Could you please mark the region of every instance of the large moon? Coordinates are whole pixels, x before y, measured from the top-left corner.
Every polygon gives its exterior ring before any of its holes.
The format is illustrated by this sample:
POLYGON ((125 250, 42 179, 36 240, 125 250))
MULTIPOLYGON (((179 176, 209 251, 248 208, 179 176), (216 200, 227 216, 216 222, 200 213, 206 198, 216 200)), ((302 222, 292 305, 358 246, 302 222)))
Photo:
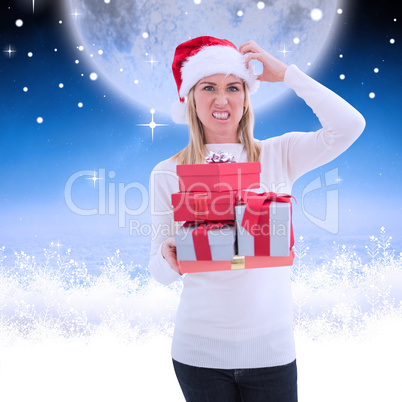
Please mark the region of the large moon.
MULTIPOLYGON (((289 64, 295 64, 301 69, 306 72, 314 68, 324 53, 328 42, 336 32, 340 0, 235 0, 66 0, 72 31, 77 44, 82 46, 95 72, 105 77, 113 88, 123 93, 135 102, 164 113, 170 113, 171 106, 179 98, 171 70, 171 66, 175 49, 177 45, 191 38, 205 35, 228 39, 238 46, 251 39, 276 57, 289 64)), ((252 95, 252 102, 255 109, 267 105, 279 97, 287 88, 282 84, 268 84, 264 83, 256 94, 252 95)), ((261 67, 255 64, 257 73, 261 72, 261 67)))

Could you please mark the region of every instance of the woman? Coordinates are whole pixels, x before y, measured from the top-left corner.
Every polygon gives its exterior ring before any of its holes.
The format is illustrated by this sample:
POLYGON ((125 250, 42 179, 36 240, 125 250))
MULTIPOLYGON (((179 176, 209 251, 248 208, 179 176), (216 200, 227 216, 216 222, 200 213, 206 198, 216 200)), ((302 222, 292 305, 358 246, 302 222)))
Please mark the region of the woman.
MULTIPOLYGON (((261 186, 267 191, 290 194, 294 181, 305 173, 330 161, 343 152, 359 137, 365 126, 364 118, 344 100, 303 73, 294 65, 288 66, 265 51, 251 40, 238 49, 230 42, 210 37, 199 37, 177 46, 173 68, 181 102, 174 110, 174 120, 179 121, 186 117, 190 130, 190 140, 188 146, 171 158, 158 164, 152 173, 150 185, 153 223, 156 235, 151 246, 150 270, 155 279, 166 285, 180 278, 173 236, 174 228, 170 194, 178 191, 178 182, 175 172, 177 164, 203 163, 208 152, 224 150, 232 154, 237 162, 261 161, 261 186), (253 115, 248 94, 257 90, 260 81, 283 82, 310 106, 321 122, 322 128, 315 132, 294 132, 260 141, 253 138, 253 115), (262 74, 255 77, 250 60, 258 60, 263 66, 262 74)), ((187 401, 297 401, 297 378, 293 330, 290 267, 186 274, 183 281, 183 289, 177 314, 172 346, 172 358, 178 380, 187 401)))

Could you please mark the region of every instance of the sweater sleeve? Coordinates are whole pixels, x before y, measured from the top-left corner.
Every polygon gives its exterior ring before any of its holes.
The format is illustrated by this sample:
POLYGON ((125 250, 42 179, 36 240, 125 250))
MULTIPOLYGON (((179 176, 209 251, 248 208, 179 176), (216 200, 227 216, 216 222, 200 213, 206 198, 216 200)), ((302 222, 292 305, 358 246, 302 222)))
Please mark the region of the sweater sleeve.
POLYGON ((316 132, 302 133, 290 133, 286 134, 288 142, 287 156, 289 177, 293 182, 305 173, 311 170, 331 161, 351 146, 364 130, 365 120, 359 112, 339 96, 300 71, 294 64, 287 68, 284 80, 285 84, 294 90, 312 109, 320 121, 322 128, 316 132))
POLYGON ((175 228, 173 218, 173 211, 171 205, 171 193, 178 191, 177 177, 173 171, 173 163, 162 162, 154 168, 151 174, 149 188, 152 229, 151 250, 149 265, 150 272, 157 281, 165 285, 169 285, 178 279, 180 275, 172 269, 163 257, 161 251, 161 247, 163 242, 170 237, 174 236, 175 228))

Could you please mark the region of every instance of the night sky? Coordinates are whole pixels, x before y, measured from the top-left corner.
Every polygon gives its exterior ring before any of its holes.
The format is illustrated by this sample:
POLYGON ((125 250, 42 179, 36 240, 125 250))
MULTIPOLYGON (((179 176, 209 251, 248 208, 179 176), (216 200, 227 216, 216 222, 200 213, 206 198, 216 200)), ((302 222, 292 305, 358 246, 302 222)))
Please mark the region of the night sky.
MULTIPOLYGON (((0 200, 0 244, 13 249, 23 249, 28 242, 32 248, 42 248, 50 241, 59 241, 65 244, 75 239, 83 242, 101 236, 106 242, 111 235, 135 245, 140 239, 130 235, 128 226, 118 228, 117 206, 107 197, 105 214, 79 216, 70 211, 65 202, 64 191, 66 183, 73 174, 82 170, 94 171, 98 177, 102 168, 105 173, 104 185, 118 193, 119 184, 139 183, 136 188, 127 191, 127 206, 133 210, 141 208, 140 188, 147 188, 150 171, 161 160, 168 158, 187 144, 187 127, 174 125, 169 116, 156 112, 153 117, 157 123, 167 125, 155 128, 153 138, 149 127, 137 125, 151 122, 151 114, 148 108, 134 104, 105 85, 102 75, 93 81, 89 75, 97 70, 84 60, 76 42, 69 33, 65 21, 73 17, 49 0, 36 0, 34 14, 31 1, 2 1, 0 8, 0 164, 1 179, 0 200)), ((402 137, 401 122, 402 7, 396 2, 345 1, 341 18, 343 22, 342 32, 330 43, 325 57, 311 76, 343 97, 362 113, 367 123, 365 132, 349 150, 329 164, 305 175, 294 184, 293 194, 299 202, 294 208, 295 234, 313 239, 324 238, 337 242, 366 240, 383 226, 394 239, 394 246, 402 244, 400 225, 402 189, 400 175, 402 170, 401 153, 402 137), (313 224, 302 212, 300 199, 304 187, 315 178, 335 168, 339 168, 339 234, 331 234, 313 224)), ((304 102, 291 94, 269 109, 256 112, 255 137, 261 139, 291 131, 311 131, 319 128, 319 122, 304 102)), ((73 188, 73 201, 83 209, 97 208, 100 180, 94 182, 89 175, 76 181, 73 188)), ((319 190, 305 198, 305 207, 312 214, 325 215, 325 190, 319 190)), ((138 219, 148 223, 150 214, 146 210, 138 219)))

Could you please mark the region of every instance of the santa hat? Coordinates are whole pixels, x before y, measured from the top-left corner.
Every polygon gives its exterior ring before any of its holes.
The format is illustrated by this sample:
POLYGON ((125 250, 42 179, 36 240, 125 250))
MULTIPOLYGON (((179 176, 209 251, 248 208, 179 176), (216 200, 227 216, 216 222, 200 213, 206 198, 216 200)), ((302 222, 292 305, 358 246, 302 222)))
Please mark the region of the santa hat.
POLYGON ((172 112, 172 118, 175 123, 183 124, 187 123, 186 110, 186 98, 191 88, 201 79, 210 75, 219 74, 233 75, 244 80, 249 88, 250 94, 256 92, 260 84, 251 65, 247 69, 245 63, 245 56, 240 53, 234 44, 227 40, 214 38, 209 36, 202 36, 190 40, 179 45, 176 49, 172 66, 173 74, 176 82, 180 100, 173 105, 172 112))

